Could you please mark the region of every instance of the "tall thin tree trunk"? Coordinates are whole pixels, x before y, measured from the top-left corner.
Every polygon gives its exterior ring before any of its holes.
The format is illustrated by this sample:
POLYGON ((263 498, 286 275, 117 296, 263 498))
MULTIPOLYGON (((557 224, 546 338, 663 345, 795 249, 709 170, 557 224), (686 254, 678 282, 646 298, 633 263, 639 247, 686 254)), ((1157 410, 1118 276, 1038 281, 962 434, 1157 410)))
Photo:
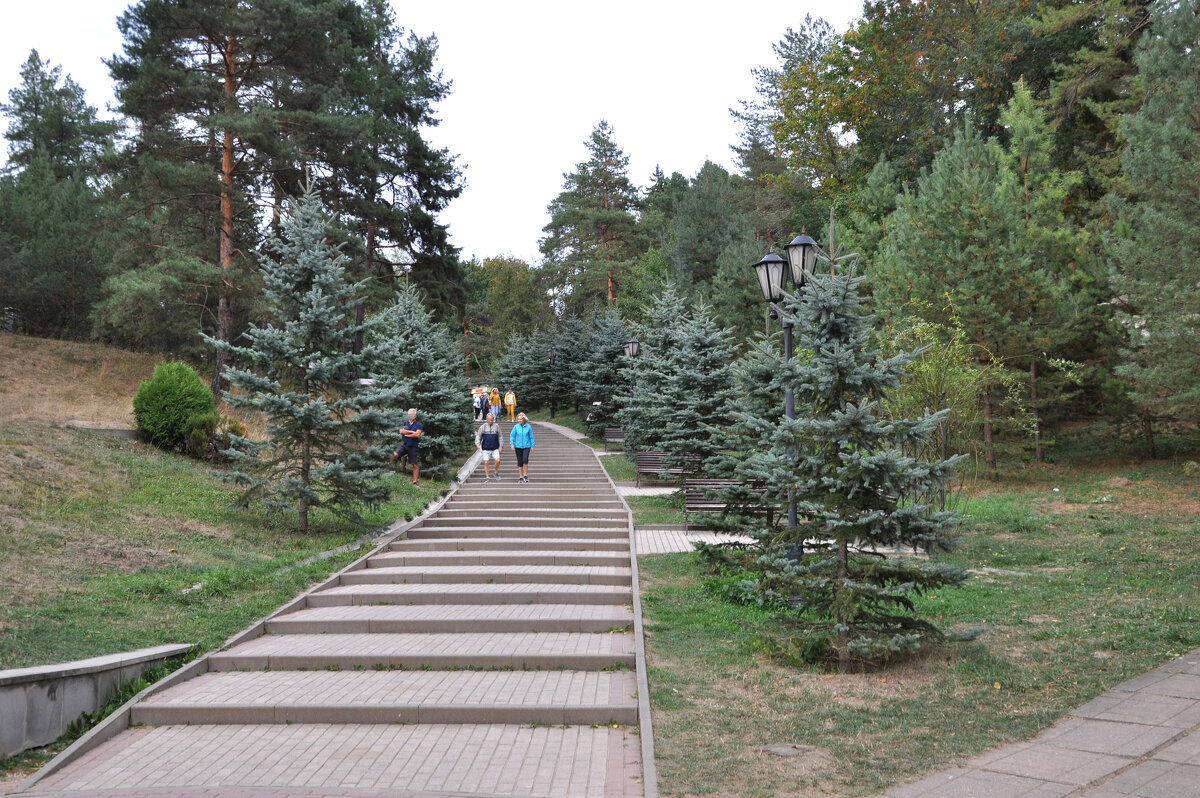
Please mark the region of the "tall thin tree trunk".
MULTIPOLYGON (((366 252, 365 269, 367 277, 374 277, 374 259, 376 248, 376 226, 374 222, 368 222, 366 232, 366 252)), ((356 325, 359 329, 354 338, 353 349, 354 354, 361 354, 364 344, 362 328, 365 318, 365 301, 359 303, 356 313, 356 325)))
MULTIPOLYGON (((993 477, 997 471, 993 432, 993 410, 990 380, 985 386, 982 398, 983 410, 983 421, 985 468, 993 477)), ((981 365, 987 368, 987 363, 981 360, 981 365)))
POLYGON ((1151 415, 1147 411, 1142 414, 1143 427, 1147 448, 1147 452, 1150 459, 1157 459, 1157 454, 1151 415))
POLYGON ((310 502, 307 492, 309 487, 311 475, 311 462, 312 434, 310 430, 305 430, 302 439, 300 484, 305 493, 301 496, 298 513, 298 533, 302 535, 308 532, 308 514, 310 502))
MULTIPOLYGON (((233 203, 235 162, 234 155, 234 136, 230 125, 235 106, 236 78, 235 61, 236 43, 233 37, 229 36, 226 44, 224 86, 226 125, 222 145, 221 180, 221 224, 219 262, 220 272, 217 326, 217 339, 227 343, 232 342, 233 256, 233 235, 234 213, 233 203)), ((214 367, 211 389, 215 397, 219 400, 221 392, 229 387, 224 375, 228 360, 228 354, 218 348, 214 355, 214 367)))
POLYGON ((1040 422, 1040 417, 1038 386, 1037 362, 1035 358, 1030 364, 1030 397, 1034 426, 1035 459, 1036 463, 1044 463, 1044 452, 1040 422))
MULTIPOLYGON (((947 459, 947 419, 943 416, 939 422, 938 449, 939 455, 939 459, 943 461, 947 459)), ((939 509, 944 512, 946 508, 946 480, 944 475, 938 477, 938 487, 939 509)), ((947 410, 947 397, 944 391, 941 396, 940 410, 947 410)))
POLYGON ((838 543, 837 564, 837 584, 835 588, 835 602, 837 606, 837 619, 839 626, 836 641, 839 671, 845 673, 850 671, 852 664, 852 658, 848 649, 848 637, 847 630, 852 620, 845 614, 850 603, 839 600, 848 576, 848 543, 843 540, 838 543))

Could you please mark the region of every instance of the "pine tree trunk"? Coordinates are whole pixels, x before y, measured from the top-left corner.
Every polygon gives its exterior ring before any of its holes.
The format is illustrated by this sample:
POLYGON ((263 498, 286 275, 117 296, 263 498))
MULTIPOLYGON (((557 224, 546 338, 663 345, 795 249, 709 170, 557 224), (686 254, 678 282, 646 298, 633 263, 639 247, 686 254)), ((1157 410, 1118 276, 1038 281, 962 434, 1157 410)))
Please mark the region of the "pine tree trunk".
MULTIPOLYGON (((985 385, 982 398, 983 410, 983 423, 985 466, 986 470, 994 477, 996 472, 996 462, 993 433, 993 413, 990 378, 985 385)), ((980 359, 980 365, 986 370, 989 366, 989 361, 980 359)))
POLYGON ((305 430, 303 434, 301 456, 301 467, 300 480, 302 488, 305 492, 301 497, 298 510, 298 533, 302 535, 308 532, 308 514, 310 502, 307 492, 310 482, 311 475, 312 443, 312 434, 310 430, 305 430))
MULTIPOLYGON (((376 224, 372 222, 367 224, 366 237, 366 252, 365 271, 369 279, 374 277, 373 265, 376 248, 376 224)), ((353 354, 361 354, 364 343, 362 329, 354 337, 353 354)), ((361 328, 365 319, 365 301, 358 305, 356 313, 356 326, 361 328)))
MULTIPOLYGON (((222 145, 221 180, 221 227, 219 257, 219 268, 222 274, 219 284, 217 338, 226 343, 232 342, 233 250, 233 234, 234 214, 233 203, 235 160, 233 131, 227 127, 224 133, 222 145)), ((228 118, 233 114, 236 88, 234 84, 236 79, 235 64, 236 43, 231 35, 227 40, 225 59, 224 90, 225 94, 225 112, 228 118)), ((214 395, 219 401, 221 392, 229 386, 224 374, 228 359, 228 354, 218 348, 214 356, 214 367, 211 388, 214 395)))
POLYGON ((1147 448, 1148 457, 1151 459, 1157 459, 1157 454, 1151 415, 1148 412, 1143 414, 1143 430, 1145 437, 1147 448))
POLYGON ((850 671, 852 664, 852 660, 848 647, 848 635, 847 631, 853 619, 846 615, 848 608, 853 602, 842 600, 842 593, 846 590, 845 583, 848 577, 848 543, 844 540, 839 542, 837 558, 837 585, 835 589, 835 604, 837 608, 837 621, 840 627, 837 634, 836 643, 838 654, 839 672, 846 673, 850 671))
POLYGON ((1037 360, 1032 360, 1030 364, 1030 398, 1034 424, 1035 459, 1036 463, 1044 463, 1044 451, 1040 423, 1040 411, 1038 405, 1039 396, 1037 380, 1037 360))

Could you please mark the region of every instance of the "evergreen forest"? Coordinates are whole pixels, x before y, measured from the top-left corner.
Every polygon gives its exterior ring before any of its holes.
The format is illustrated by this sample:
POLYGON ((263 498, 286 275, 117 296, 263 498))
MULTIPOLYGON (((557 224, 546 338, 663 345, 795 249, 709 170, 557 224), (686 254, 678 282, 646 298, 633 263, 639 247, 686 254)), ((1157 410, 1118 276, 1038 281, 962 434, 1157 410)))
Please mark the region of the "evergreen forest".
MULTIPOLYGON (((32 51, 2 106, 9 149, 0 184, 0 299, 8 332, 100 342, 191 361, 210 377, 214 396, 229 388, 230 353, 272 316, 269 289, 257 267, 268 242, 284 235, 288 204, 303 194, 319 205, 348 280, 362 287, 351 311, 338 316, 346 330, 368 329, 376 317, 418 319, 438 336, 438 363, 455 363, 466 381, 511 386, 530 411, 551 404, 590 416, 593 434, 623 421, 640 445, 708 456, 737 433, 717 432, 731 405, 760 416, 783 405, 766 354, 781 352, 781 336, 748 266, 803 232, 818 240, 826 270, 847 272, 870 310, 870 345, 887 357, 917 351, 888 405, 897 418, 948 410, 938 431, 941 457, 965 455, 983 472, 1051 458, 1056 437, 1083 421, 1156 457, 1196 448, 1200 374, 1200 5, 1196 0, 870 0, 847 31, 810 15, 781 30, 771 60, 754 71, 758 91, 734 110, 742 135, 730 143, 738 166, 663 163, 650 175, 631 174, 619 134, 597 106, 584 162, 566 165, 560 194, 546 199, 549 216, 534 264, 505 255, 464 261, 439 213, 467 188, 455 157, 427 139, 454 76, 454 64, 437 62, 437 38, 413 36, 387 0, 260 0, 244 3, 137 0, 119 18, 123 49, 108 61, 120 117, 105 121, 63 69, 32 51), (686 426, 698 431, 675 444, 655 437, 686 426), (633 336, 644 342, 641 362, 624 354, 633 336)), ((343 347, 358 353, 372 342, 347 334, 343 347)))

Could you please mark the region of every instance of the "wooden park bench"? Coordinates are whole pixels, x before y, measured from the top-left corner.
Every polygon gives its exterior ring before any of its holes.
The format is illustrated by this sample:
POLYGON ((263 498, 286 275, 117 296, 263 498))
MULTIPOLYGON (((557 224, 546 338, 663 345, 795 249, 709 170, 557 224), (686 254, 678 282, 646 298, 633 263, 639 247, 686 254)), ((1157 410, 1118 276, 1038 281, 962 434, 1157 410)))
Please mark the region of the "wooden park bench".
POLYGON ((667 452, 639 452, 635 454, 636 466, 636 485, 640 488, 640 477, 644 474, 653 479, 663 479, 663 475, 674 476, 681 476, 685 474, 694 474, 700 472, 702 463, 701 456, 694 454, 684 455, 684 466, 675 465, 667 468, 663 463, 671 457, 667 452))
POLYGON ((620 427, 606 427, 604 431, 604 447, 606 452, 610 443, 616 444, 618 443, 624 446, 625 438, 625 431, 620 427))
MULTIPOLYGON (((709 492, 737 485, 746 484, 738 480, 724 479, 684 479, 684 528, 685 534, 689 529, 688 514, 697 512, 718 513, 724 511, 727 506, 726 502, 709 496, 709 492)), ((768 515, 768 523, 770 525, 775 509, 773 505, 766 508, 768 515)))

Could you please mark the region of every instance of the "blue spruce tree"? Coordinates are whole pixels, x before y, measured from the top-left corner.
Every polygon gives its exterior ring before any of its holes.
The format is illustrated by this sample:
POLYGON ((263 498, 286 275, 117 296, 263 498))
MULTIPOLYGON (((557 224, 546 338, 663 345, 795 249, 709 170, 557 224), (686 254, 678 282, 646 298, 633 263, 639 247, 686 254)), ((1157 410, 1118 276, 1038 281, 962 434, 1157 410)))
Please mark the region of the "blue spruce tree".
POLYGON ((387 435, 403 420, 395 411, 396 391, 383 388, 362 388, 360 380, 379 353, 372 347, 354 353, 356 335, 369 332, 376 323, 355 324, 357 307, 367 296, 366 284, 349 282, 345 268, 348 259, 328 240, 329 221, 313 193, 296 200, 281 225, 281 234, 269 241, 259 268, 270 322, 251 326, 244 336, 248 344, 240 347, 209 337, 210 344, 229 353, 238 367, 226 371, 232 389, 222 397, 232 406, 261 414, 267 421, 266 441, 239 439, 228 453, 241 467, 228 478, 246 488, 240 499, 244 505, 259 499, 275 511, 297 511, 297 532, 307 533, 310 510, 320 507, 359 521, 359 508, 379 505, 389 494, 381 479, 389 453, 387 435))
MULTIPOLYGON (((796 399, 796 418, 790 421, 773 414, 737 413, 737 434, 749 436, 758 443, 736 467, 737 477, 762 487, 764 502, 786 505, 791 496, 797 501, 798 527, 787 529, 785 513, 778 513, 773 524, 752 526, 761 546, 758 587, 763 601, 793 608, 802 623, 802 648, 815 658, 828 658, 844 670, 871 665, 908 652, 941 635, 933 625, 913 615, 913 597, 929 590, 962 583, 965 573, 935 560, 904 555, 904 549, 929 555, 952 549, 951 534, 959 522, 955 514, 931 509, 928 500, 959 458, 926 463, 907 453, 922 451, 944 413, 928 414, 914 420, 890 420, 883 405, 905 375, 905 367, 919 352, 905 353, 886 360, 868 348, 873 317, 865 314, 858 290, 862 279, 852 275, 814 275, 803 293, 787 300, 787 310, 795 316, 798 355, 789 364, 759 363, 770 368, 773 393, 790 386, 796 399)), ((757 348, 751 360, 772 362, 778 354, 757 348)))

